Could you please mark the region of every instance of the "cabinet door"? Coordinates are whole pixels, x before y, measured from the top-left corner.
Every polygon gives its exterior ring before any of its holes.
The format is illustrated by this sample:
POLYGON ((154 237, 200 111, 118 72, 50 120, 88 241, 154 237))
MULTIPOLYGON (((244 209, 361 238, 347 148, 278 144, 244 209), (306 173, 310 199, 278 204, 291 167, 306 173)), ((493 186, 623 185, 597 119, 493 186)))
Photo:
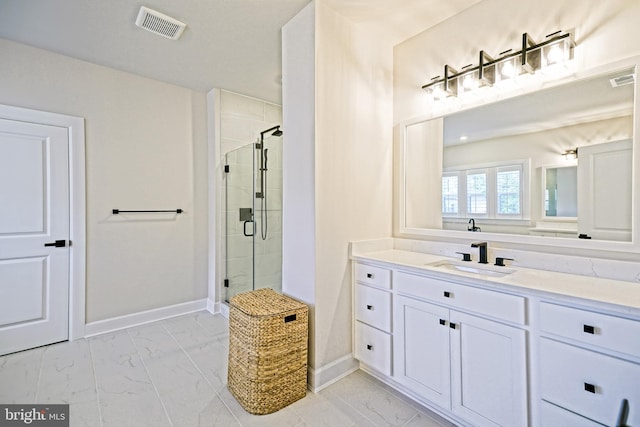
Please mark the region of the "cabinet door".
POLYGON ((409 298, 399 296, 395 299, 394 312, 394 376, 396 380, 409 388, 419 395, 443 407, 450 409, 450 364, 448 316, 449 310, 438 306, 409 298))
POLYGON ((450 316, 451 326, 452 400, 453 411, 477 426, 506 426, 511 427, 528 425, 526 371, 526 348, 525 331, 495 322, 452 311, 450 316))

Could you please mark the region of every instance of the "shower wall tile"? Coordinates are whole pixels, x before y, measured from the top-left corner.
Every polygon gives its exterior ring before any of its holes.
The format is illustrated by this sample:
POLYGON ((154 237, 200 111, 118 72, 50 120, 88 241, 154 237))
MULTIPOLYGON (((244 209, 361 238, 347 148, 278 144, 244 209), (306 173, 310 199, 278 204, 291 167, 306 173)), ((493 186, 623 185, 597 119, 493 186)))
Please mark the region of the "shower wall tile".
POLYGON ((270 123, 282 124, 282 107, 278 105, 268 103, 264 103, 264 121, 270 123))
POLYGON ((256 259, 255 266, 256 276, 261 275, 273 275, 278 273, 281 269, 281 255, 277 253, 269 253, 261 256, 256 259))
MULTIPOLYGON (((257 120, 263 120, 265 116, 265 102, 257 99, 248 97, 231 92, 222 90, 221 93, 221 102, 223 109, 225 115, 235 115, 249 118, 253 118, 257 120)), ((282 110, 279 106, 278 109, 282 110)))
POLYGON ((266 129, 265 124, 268 128, 270 126, 261 120, 244 117, 228 115, 222 115, 221 120, 221 131, 225 138, 244 142, 245 144, 257 141, 260 136, 260 132, 266 129))
MULTIPOLYGON (((267 234, 267 241, 271 240, 272 235, 278 234, 282 234, 282 215, 280 211, 273 210, 267 212, 268 225, 267 234)), ((260 230, 261 218, 259 210, 255 218, 256 222, 256 226, 257 230, 260 230)))
POLYGON ((233 238, 228 239, 227 244, 227 259, 235 259, 240 258, 251 257, 253 252, 252 239, 241 234, 229 236, 233 238))
MULTIPOLYGON (((274 188, 269 185, 268 188, 268 197, 266 206, 268 211, 278 211, 278 215, 281 215, 282 207, 282 197, 283 199, 282 191, 282 187, 278 188, 274 188)), ((258 206, 259 209, 259 203, 258 206)))

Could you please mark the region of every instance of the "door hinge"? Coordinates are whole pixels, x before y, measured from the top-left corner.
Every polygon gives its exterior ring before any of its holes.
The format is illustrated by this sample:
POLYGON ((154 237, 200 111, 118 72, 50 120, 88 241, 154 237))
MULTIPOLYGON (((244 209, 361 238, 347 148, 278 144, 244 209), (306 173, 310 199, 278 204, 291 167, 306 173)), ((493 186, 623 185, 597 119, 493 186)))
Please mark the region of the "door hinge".
POLYGON ((226 288, 230 287, 229 286, 229 279, 224 279, 223 282, 223 286, 226 288))
POLYGON ((224 171, 225 173, 229 173, 230 171, 230 166, 228 165, 224 165, 224 171))

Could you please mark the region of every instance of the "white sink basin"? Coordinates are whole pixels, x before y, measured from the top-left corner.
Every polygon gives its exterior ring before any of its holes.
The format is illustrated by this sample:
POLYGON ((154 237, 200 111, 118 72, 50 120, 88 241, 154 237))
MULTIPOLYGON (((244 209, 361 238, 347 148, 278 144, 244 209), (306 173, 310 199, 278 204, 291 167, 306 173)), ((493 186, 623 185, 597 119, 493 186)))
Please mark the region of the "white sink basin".
POLYGON ((471 262, 457 261, 439 261, 432 263, 426 264, 427 266, 460 272, 469 273, 492 277, 503 277, 515 272, 516 270, 504 267, 488 265, 489 264, 480 264, 471 262))

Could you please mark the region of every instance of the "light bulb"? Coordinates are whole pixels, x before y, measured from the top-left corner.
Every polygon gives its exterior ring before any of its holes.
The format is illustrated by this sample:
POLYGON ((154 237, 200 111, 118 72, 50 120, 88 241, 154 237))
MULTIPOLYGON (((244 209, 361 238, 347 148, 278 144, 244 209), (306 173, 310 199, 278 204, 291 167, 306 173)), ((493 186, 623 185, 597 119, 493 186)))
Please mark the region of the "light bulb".
POLYGON ((515 69, 511 60, 504 62, 501 68, 501 75, 506 78, 511 78, 515 76, 515 69))
POLYGON ((464 77, 463 81, 463 85, 464 89, 468 91, 474 89, 478 87, 478 83, 476 79, 474 78, 473 74, 469 74, 464 77))
POLYGON ((555 64, 563 61, 563 52, 559 45, 560 44, 557 44, 549 48, 546 59, 547 59, 547 64, 552 65, 550 64, 555 64))

